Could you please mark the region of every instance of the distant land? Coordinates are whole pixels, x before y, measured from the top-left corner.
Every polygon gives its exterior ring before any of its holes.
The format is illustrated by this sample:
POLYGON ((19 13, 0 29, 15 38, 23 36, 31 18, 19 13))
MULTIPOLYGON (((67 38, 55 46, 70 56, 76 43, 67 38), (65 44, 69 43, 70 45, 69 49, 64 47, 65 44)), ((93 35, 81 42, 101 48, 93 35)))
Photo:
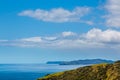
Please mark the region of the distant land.
POLYGON ((61 64, 67 61, 49 61, 45 64, 61 64))
POLYGON ((99 59, 84 59, 86 60, 81 60, 67 61, 49 61, 45 64, 53 64, 66 65, 85 65, 94 64, 107 63, 111 63, 115 62, 111 60, 99 59))
POLYGON ((42 78, 37 79, 40 80, 120 80, 120 61, 116 61, 116 62, 110 64, 104 63, 100 64, 96 64, 89 66, 82 67, 72 70, 61 72, 56 73, 52 74, 50 74, 42 78))

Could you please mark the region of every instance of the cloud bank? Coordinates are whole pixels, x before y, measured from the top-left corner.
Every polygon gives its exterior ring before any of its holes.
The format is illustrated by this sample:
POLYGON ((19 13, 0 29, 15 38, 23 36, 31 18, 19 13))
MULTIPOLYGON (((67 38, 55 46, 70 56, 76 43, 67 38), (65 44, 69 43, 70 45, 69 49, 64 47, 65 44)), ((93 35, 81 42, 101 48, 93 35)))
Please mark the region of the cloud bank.
POLYGON ((61 48, 66 49, 64 48, 71 49, 78 48, 76 49, 83 48, 119 48, 120 46, 120 32, 115 30, 111 30, 111 29, 106 30, 102 31, 104 30, 93 28, 95 29, 92 29, 86 33, 80 34, 79 34, 72 32, 69 31, 63 32, 60 34, 56 36, 41 36, 26 38, 19 39, 13 40, 0 40, 0 46, 9 46, 26 47, 32 47, 49 48, 61 48))

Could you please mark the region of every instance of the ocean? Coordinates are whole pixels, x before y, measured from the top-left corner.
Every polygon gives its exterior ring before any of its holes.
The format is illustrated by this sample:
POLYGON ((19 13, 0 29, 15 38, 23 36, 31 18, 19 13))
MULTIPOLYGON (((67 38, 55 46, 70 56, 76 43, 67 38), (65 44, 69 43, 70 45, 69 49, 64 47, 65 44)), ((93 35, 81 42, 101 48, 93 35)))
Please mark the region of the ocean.
POLYGON ((57 72, 68 70, 74 69, 85 65, 60 65, 46 64, 0 64, 0 80, 36 80, 38 78, 45 76, 45 75, 57 72))

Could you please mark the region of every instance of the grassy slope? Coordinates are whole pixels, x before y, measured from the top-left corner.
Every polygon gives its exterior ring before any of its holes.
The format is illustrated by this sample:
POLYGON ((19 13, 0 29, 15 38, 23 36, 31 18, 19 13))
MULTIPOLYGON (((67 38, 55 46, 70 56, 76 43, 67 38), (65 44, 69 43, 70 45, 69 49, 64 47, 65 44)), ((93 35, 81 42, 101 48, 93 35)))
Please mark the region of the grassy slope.
POLYGON ((98 64, 90 66, 83 67, 76 69, 68 71, 62 72, 51 74, 42 78, 38 79, 39 80, 120 80, 120 61, 118 61, 112 64, 98 64))

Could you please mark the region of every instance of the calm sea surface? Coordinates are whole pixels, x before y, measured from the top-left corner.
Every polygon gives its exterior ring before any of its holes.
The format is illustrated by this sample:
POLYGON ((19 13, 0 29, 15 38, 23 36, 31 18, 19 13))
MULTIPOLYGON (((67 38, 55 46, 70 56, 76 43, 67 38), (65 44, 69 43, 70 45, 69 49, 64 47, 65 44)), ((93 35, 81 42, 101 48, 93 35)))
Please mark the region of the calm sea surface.
POLYGON ((72 69, 77 68, 82 66, 84 65, 55 65, 41 64, 0 64, 0 80, 36 80, 37 78, 45 76, 46 74, 50 74, 51 73, 63 71, 72 69))

